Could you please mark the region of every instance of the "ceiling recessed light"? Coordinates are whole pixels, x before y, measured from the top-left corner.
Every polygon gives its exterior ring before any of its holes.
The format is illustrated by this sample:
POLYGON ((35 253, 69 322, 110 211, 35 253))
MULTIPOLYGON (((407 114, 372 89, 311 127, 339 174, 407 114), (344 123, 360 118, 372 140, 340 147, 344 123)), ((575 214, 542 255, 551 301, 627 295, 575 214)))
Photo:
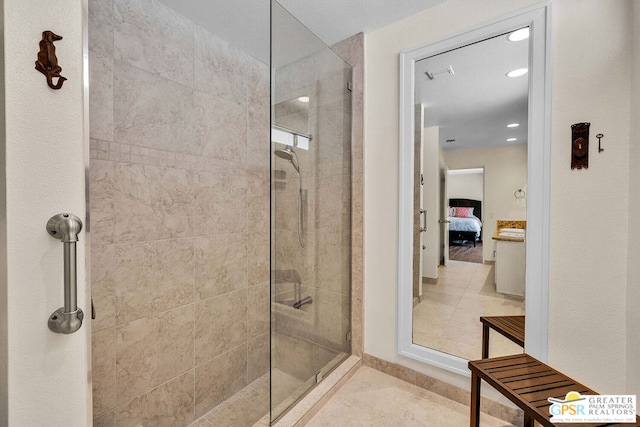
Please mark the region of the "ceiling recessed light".
POLYGON ((530 32, 528 27, 527 27, 515 31, 510 33, 507 37, 508 40, 513 42, 525 40, 525 39, 529 38, 529 32, 530 32))
POLYGON ((510 123, 512 124, 508 124, 507 127, 510 128, 514 128, 520 126, 520 124, 518 123, 510 123))
POLYGON ((507 138, 506 141, 508 142, 512 142, 517 141, 517 138, 507 138))
POLYGON ((528 69, 526 68, 520 68, 511 71, 506 74, 507 77, 515 78, 516 77, 522 76, 528 73, 528 69))
POLYGON ((298 101, 299 101, 303 103, 309 103, 310 99, 308 96, 302 96, 298 98, 297 97, 298 101))

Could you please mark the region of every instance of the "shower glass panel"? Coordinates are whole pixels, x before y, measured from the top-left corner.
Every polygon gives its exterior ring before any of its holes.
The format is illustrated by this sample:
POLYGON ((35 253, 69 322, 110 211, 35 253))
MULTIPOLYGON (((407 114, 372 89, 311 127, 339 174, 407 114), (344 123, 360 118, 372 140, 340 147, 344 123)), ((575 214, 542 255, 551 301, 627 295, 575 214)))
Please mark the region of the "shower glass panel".
POLYGON ((351 94, 348 87, 351 77, 351 67, 275 1, 271 6, 271 304, 271 421, 277 418, 350 354, 351 166, 351 94))

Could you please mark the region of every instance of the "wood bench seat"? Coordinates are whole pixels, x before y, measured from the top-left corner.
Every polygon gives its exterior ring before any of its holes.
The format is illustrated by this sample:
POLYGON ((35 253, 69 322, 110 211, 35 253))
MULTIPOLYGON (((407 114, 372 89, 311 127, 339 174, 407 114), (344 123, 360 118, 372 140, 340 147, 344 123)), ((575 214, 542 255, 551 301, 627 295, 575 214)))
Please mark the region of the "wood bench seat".
POLYGON ((598 393, 563 374, 527 354, 517 354, 508 356, 472 361, 468 364, 472 374, 471 385, 471 427, 478 427, 480 422, 480 390, 481 380, 485 381, 524 411, 524 427, 533 427, 535 421, 546 427, 575 426, 585 427, 608 426, 640 427, 640 417, 636 417, 636 423, 560 423, 554 424, 550 420, 549 408, 551 404, 547 399, 551 397, 563 400, 569 391, 594 395, 598 393))
POLYGON ((486 316, 480 317, 483 327, 482 352, 482 358, 484 359, 489 357, 489 330, 493 329, 513 342, 524 348, 525 336, 525 315, 520 315, 518 316, 486 316))

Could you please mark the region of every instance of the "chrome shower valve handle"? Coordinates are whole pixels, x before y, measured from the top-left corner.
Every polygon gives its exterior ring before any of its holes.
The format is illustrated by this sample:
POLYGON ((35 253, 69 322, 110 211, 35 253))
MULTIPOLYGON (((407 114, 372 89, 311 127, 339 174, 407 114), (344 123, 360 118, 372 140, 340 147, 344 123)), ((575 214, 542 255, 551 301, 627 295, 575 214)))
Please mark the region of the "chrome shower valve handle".
POLYGON ((48 325, 50 330, 57 333, 70 334, 76 332, 82 325, 84 314, 82 310, 77 307, 77 280, 76 257, 76 243, 78 240, 78 235, 82 229, 82 222, 77 216, 67 213, 62 213, 52 216, 47 223, 46 228, 49 235, 62 241, 64 254, 64 306, 55 311, 49 318, 48 325))

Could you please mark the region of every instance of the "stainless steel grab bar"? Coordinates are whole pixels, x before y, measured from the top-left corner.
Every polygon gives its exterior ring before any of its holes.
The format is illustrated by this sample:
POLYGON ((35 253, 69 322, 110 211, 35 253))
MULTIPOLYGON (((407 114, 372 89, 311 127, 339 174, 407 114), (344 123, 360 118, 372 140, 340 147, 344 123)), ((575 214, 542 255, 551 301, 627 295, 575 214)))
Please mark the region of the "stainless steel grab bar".
POLYGON ((77 307, 77 279, 76 256, 76 243, 78 240, 78 235, 82 229, 82 222, 77 216, 67 213, 63 213, 52 216, 47 223, 46 228, 49 235, 62 241, 63 245, 64 277, 64 306, 52 313, 48 321, 48 326, 50 330, 57 333, 70 334, 76 332, 82 325, 84 314, 82 310, 77 307))

